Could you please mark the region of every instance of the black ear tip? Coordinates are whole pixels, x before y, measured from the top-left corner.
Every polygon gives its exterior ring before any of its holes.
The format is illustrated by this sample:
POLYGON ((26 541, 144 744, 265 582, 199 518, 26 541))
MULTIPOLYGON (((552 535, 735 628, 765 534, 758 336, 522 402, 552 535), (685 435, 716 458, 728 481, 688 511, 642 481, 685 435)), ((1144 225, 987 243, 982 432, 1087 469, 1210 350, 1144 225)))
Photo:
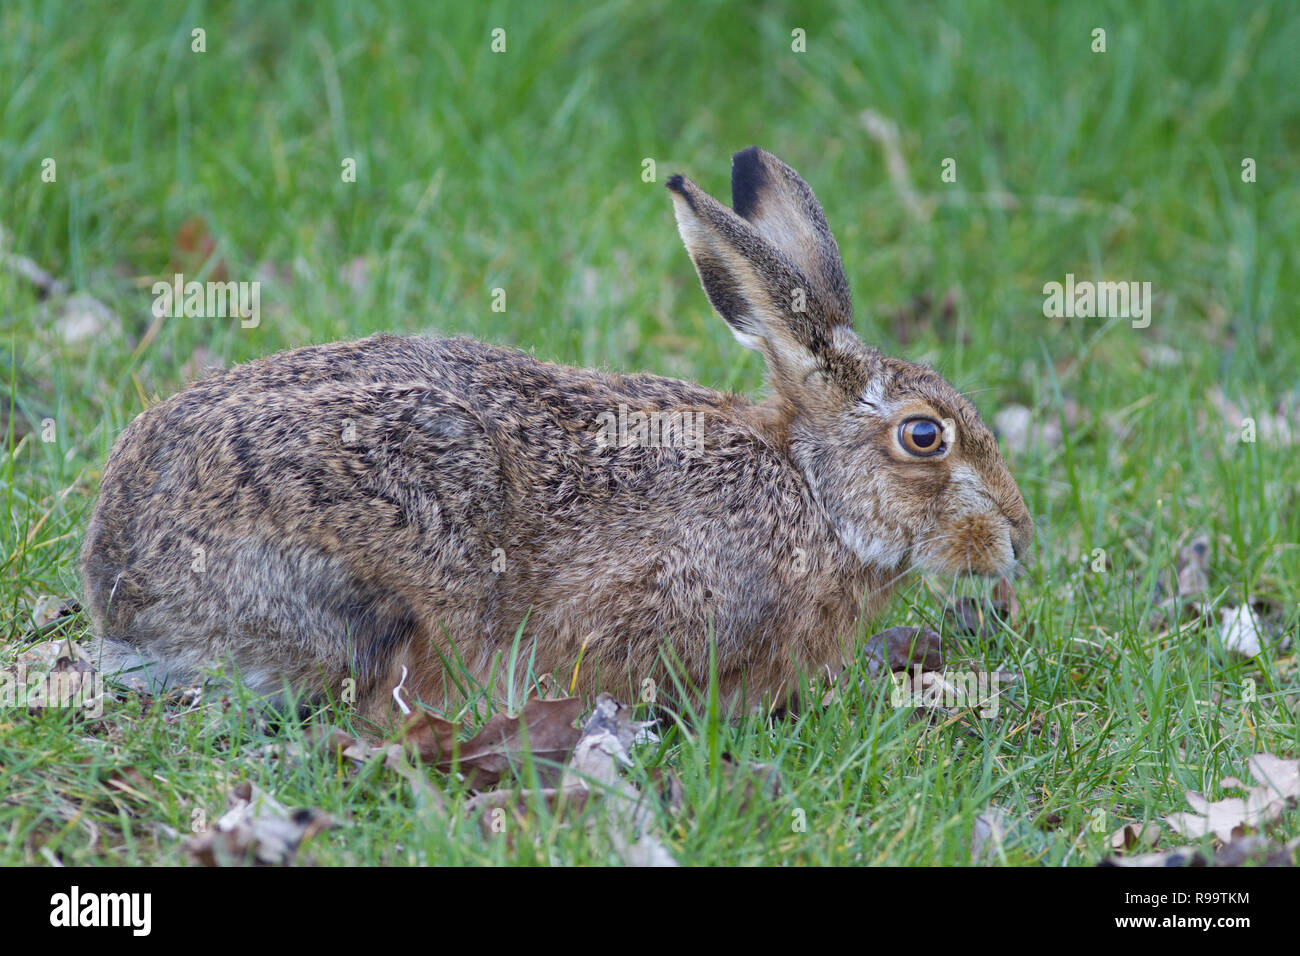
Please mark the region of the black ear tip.
POLYGON ((732 160, 732 205, 735 212, 743 218, 749 219, 755 212, 759 204, 759 194, 767 178, 766 169, 762 160, 762 151, 755 145, 747 149, 734 154, 732 160))
POLYGON ((675 194, 683 198, 692 211, 695 211, 696 207, 695 201, 690 194, 686 186, 687 180, 680 174, 675 174, 669 178, 665 184, 668 189, 675 194))

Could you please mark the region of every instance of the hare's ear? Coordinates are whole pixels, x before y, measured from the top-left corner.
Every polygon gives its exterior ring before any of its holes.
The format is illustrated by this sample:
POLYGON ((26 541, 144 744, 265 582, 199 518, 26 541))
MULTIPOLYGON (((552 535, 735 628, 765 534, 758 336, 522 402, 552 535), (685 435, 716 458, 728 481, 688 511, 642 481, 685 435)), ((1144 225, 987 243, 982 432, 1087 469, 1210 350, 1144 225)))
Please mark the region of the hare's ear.
POLYGON ((829 309, 814 285, 787 254, 767 240, 751 224, 722 205, 689 180, 675 174, 666 184, 673 196, 679 230, 709 300, 742 344, 762 352, 781 390, 795 391, 820 364, 832 345, 835 309, 829 309))
POLYGON ((747 221, 769 242, 788 256, 812 284, 825 309, 832 313, 836 324, 852 325, 853 318, 851 296, 837 244, 813 191, 795 170, 768 152, 754 146, 733 155, 732 161, 732 204, 736 213, 747 221))

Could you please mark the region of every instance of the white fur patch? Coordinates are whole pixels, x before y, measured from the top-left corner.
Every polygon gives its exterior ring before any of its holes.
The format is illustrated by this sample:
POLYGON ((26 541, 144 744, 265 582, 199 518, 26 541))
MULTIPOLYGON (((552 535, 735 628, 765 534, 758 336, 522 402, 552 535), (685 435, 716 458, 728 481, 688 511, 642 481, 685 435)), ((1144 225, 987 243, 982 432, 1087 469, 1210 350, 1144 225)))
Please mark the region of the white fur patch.
POLYGON ((855 527, 840 525, 837 529, 842 540, 859 558, 865 564, 887 570, 893 570, 899 567, 907 558, 910 548, 908 543, 898 538, 889 538, 861 534, 855 527))
POLYGON ((742 332, 736 329, 728 324, 728 329, 732 332, 733 336, 743 347, 758 351, 762 350, 763 340, 758 336, 742 332))
POLYGON ((961 511, 965 513, 984 512, 996 510, 991 498, 987 493, 984 483, 977 473, 967 464, 956 464, 951 468, 952 490, 961 511))
POLYGON ((860 404, 880 413, 885 416, 891 411, 890 403, 886 402, 882 383, 875 379, 871 379, 859 399, 860 404))
POLYGON ((908 557, 911 547, 910 542, 900 537, 873 536, 864 532, 852 522, 841 519, 831 510, 827 508, 821 497, 821 490, 815 476, 805 471, 804 477, 816 503, 830 521, 838 539, 865 564, 888 571, 896 570, 908 557))
POLYGON ((850 326, 846 325, 835 325, 832 331, 832 345, 841 351, 852 352, 862 349, 863 343, 850 326))

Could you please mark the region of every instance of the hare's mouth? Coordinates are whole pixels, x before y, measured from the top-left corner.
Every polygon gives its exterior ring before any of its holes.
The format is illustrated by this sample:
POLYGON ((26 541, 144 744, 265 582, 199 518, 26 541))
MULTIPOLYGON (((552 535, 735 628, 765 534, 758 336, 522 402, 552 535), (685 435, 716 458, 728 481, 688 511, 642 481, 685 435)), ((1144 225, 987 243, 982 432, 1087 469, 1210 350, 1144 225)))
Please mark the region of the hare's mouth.
POLYGON ((1009 579, 1015 576, 1018 558, 1010 531, 989 535, 968 535, 957 531, 935 536, 914 546, 912 554, 912 565, 919 570, 947 576, 1009 579))

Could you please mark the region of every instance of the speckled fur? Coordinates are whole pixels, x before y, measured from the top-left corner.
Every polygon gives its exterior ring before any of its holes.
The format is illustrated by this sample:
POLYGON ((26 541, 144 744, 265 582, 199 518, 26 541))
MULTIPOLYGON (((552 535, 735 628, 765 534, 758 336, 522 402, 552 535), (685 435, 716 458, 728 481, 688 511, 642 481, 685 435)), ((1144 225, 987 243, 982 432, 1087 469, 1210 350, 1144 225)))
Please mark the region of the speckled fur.
POLYGON ((234 663, 255 689, 275 693, 287 682, 309 696, 341 693, 345 678, 355 678, 360 711, 380 721, 392 713, 391 691, 407 668, 407 696, 438 704, 460 695, 442 661, 454 657, 481 683, 501 687, 516 632, 523 623, 522 656, 567 683, 581 654, 576 684, 582 693, 664 679, 663 652, 694 685, 706 682, 711 632, 726 704, 776 702, 796 687, 798 671, 815 672, 851 654, 857 623, 880 610, 901 574, 914 565, 947 573, 1006 574, 1033 534, 1028 512, 992 438, 969 403, 932 370, 881 356, 853 336, 851 302, 834 240, 811 191, 789 167, 755 147, 734 157, 733 192, 739 216, 679 176, 669 181, 682 234, 709 296, 743 342, 764 352, 774 391, 763 404, 649 374, 623 376, 538 362, 523 353, 470 341, 381 336, 284 352, 207 378, 141 414, 122 432, 110 457, 81 554, 85 596, 106 663, 146 662, 155 681, 191 680, 210 662, 234 663), (625 447, 600 441, 600 416, 622 406, 641 411, 689 410, 703 416, 703 454, 676 447, 625 447), (940 459, 913 459, 897 443, 898 422, 917 412, 953 420, 953 445, 940 459), (807 291, 806 312, 787 307, 796 288, 807 291))

